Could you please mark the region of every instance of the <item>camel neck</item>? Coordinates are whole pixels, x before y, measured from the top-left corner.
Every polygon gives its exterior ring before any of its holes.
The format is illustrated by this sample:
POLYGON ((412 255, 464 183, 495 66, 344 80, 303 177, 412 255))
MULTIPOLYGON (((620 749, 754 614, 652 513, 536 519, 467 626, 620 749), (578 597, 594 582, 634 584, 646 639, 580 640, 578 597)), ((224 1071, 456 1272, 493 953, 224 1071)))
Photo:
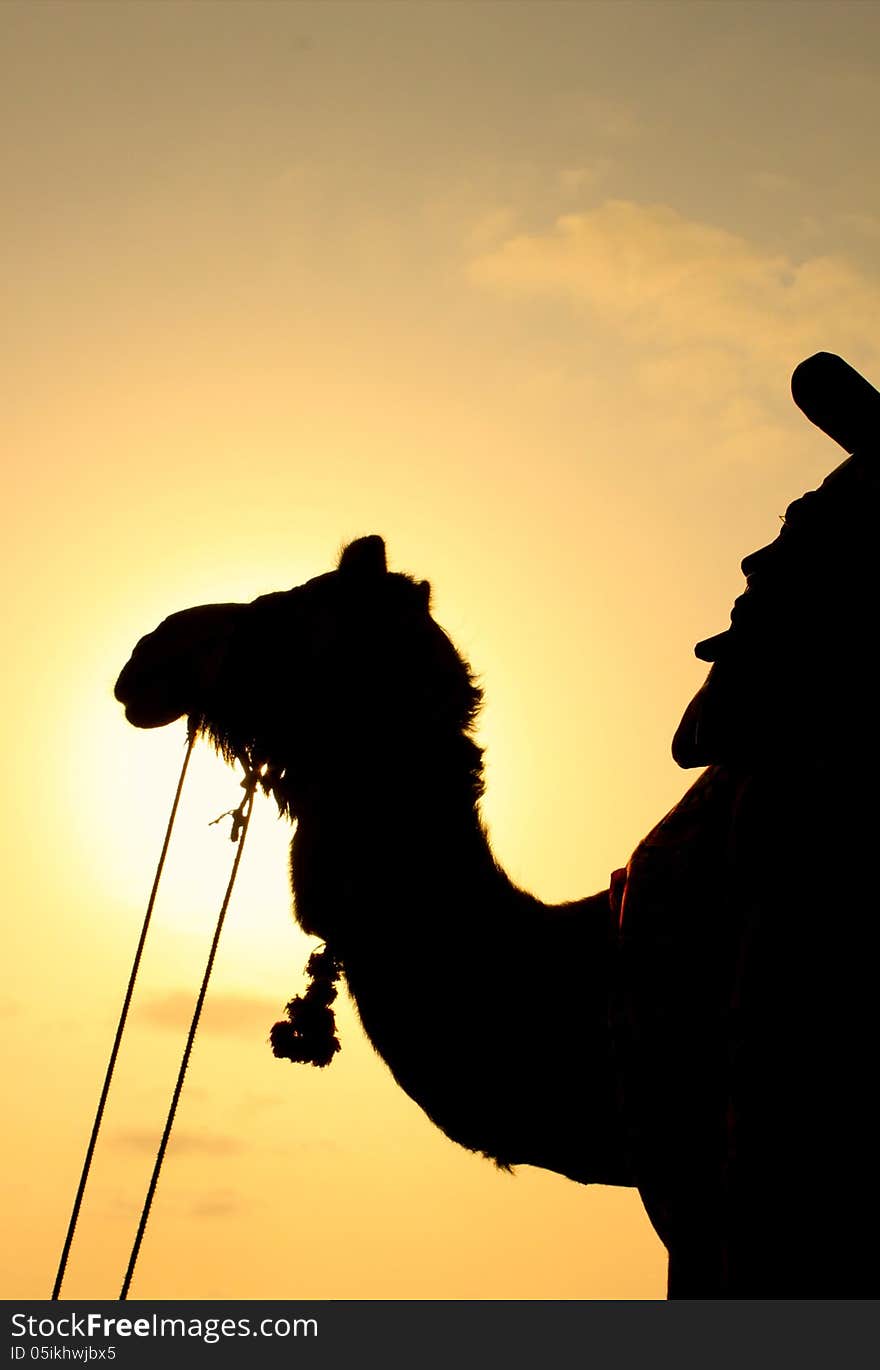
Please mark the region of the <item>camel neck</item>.
POLYGON ((304 795, 298 809, 298 823, 292 849, 292 875, 298 919, 307 930, 337 941, 348 940, 345 930, 379 924, 389 930, 414 918, 460 919, 463 899, 495 902, 512 887, 495 864, 478 812, 479 775, 424 770, 418 759, 395 779, 371 777, 366 772, 350 775, 346 785, 304 795))

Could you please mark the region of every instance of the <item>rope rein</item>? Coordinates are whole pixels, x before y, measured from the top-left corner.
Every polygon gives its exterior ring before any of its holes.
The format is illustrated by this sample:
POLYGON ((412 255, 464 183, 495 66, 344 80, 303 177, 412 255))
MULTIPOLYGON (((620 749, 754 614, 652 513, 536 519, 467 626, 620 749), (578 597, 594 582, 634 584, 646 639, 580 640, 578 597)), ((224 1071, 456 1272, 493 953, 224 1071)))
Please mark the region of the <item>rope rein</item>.
POLYGON ((225 894, 223 899, 173 1093, 134 1242, 119 1297, 120 1301, 126 1300, 146 1227, 190 1058, 229 902, 241 859, 252 810, 255 787, 258 777, 257 772, 249 771, 244 781, 245 795, 238 809, 232 813, 233 825, 232 840, 237 842, 237 848, 225 894))
MULTIPOLYGON (((211 974, 222 929, 241 859, 252 810, 254 795, 260 773, 245 766, 246 774, 242 784, 245 794, 237 810, 231 811, 233 821, 231 837, 237 848, 214 934, 172 1098, 119 1298, 123 1301, 127 1298, 168 1144, 211 974)), ((63 1281, 108 1097, 167 854, 190 758, 195 744, 196 729, 189 727, 186 749, 138 943, 136 949, 83 1164, 51 1297, 54 1302, 59 1299, 63 1281)))
POLYGON ((51 1297, 54 1302, 58 1300, 77 1223, 115 1067, 140 965, 149 927, 189 762, 195 742, 195 731, 189 730, 187 746, 153 883, 123 1002, 86 1153, 51 1297))

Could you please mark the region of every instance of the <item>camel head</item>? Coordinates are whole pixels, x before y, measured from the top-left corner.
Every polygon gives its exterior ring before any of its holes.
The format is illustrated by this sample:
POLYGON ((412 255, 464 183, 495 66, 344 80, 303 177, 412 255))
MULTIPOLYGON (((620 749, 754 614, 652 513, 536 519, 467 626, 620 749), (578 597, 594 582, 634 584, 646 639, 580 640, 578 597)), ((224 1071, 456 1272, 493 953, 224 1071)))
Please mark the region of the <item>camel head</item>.
POLYGON ((344 549, 336 569, 291 590, 265 595, 248 604, 220 604, 195 607, 173 614, 137 644, 114 689, 129 721, 141 728, 160 727, 181 717, 210 738, 228 760, 238 758, 250 767, 263 767, 281 807, 294 811, 297 788, 320 774, 330 781, 359 766, 370 767, 379 753, 414 751, 469 733, 481 699, 467 666, 430 613, 430 585, 387 569, 384 542, 375 536, 358 539, 344 549))

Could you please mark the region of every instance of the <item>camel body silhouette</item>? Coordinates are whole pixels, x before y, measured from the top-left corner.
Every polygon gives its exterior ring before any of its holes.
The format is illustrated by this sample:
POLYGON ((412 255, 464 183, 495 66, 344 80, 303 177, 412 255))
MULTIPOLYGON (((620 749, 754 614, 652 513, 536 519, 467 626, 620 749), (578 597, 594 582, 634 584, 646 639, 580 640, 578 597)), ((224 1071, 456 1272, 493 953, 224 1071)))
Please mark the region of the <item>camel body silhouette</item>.
POLYGON ((296 588, 242 604, 205 605, 174 614, 137 645, 115 688, 132 724, 155 728, 185 715, 229 758, 263 770, 263 783, 296 826, 290 854, 295 913, 304 930, 325 940, 340 963, 365 1031, 401 1086, 449 1137, 506 1167, 530 1163, 587 1183, 635 1186, 669 1254, 669 1297, 867 1298, 878 1293, 875 1111, 877 738, 870 614, 876 614, 876 514, 880 482, 870 461, 857 455, 789 510, 778 541, 743 563, 748 589, 734 610, 731 628, 696 650, 714 665, 677 731, 673 751, 681 765, 706 767, 683 799, 642 843, 608 889, 574 903, 547 905, 512 884, 492 854, 479 814, 483 763, 471 733, 481 698, 468 667, 431 615, 429 585, 387 570, 383 540, 364 537, 345 548, 336 570, 296 588))

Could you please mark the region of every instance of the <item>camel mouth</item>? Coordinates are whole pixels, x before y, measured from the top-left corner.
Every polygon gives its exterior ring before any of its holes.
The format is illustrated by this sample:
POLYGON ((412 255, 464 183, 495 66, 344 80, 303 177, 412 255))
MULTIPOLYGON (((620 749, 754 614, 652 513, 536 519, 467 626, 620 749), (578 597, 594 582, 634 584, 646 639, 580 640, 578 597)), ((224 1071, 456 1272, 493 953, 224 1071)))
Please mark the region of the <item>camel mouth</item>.
POLYGON ((116 699, 123 704, 126 721, 139 729, 154 729, 166 726, 183 716, 183 710, 166 702, 156 701, 147 702, 142 699, 123 699, 117 691, 116 699))
POLYGON ((114 688, 114 697, 124 708, 126 720, 135 727, 142 729, 151 729, 163 727, 181 717, 184 711, 163 695, 160 681, 145 682, 142 670, 137 669, 138 681, 132 680, 136 669, 133 657, 121 671, 114 688))
POLYGON ((125 706, 125 717, 127 722, 140 729, 148 730, 166 726, 183 716, 179 710, 173 710, 169 709, 161 711, 146 709, 136 703, 125 706))

